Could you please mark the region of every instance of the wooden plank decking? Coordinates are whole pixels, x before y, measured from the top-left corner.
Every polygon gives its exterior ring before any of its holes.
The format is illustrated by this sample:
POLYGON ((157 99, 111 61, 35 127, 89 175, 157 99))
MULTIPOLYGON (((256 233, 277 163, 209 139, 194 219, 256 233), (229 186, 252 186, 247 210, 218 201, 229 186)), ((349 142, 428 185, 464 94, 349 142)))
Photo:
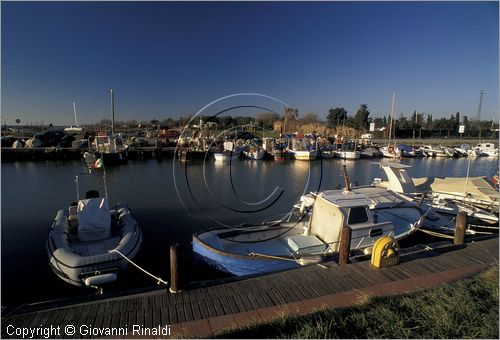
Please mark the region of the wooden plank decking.
MULTIPOLYGON (((401 255, 400 265, 381 269, 372 269, 368 261, 352 263, 342 268, 333 263, 324 268, 317 266, 311 266, 285 272, 202 288, 187 290, 177 294, 170 294, 164 289, 151 292, 76 304, 67 306, 47 305, 41 310, 24 310, 2 318, 2 338, 16 338, 6 332, 8 326, 10 334, 14 328, 58 327, 62 329, 67 325, 74 325, 77 329, 81 325, 92 325, 97 328, 114 327, 130 327, 135 324, 150 328, 167 325, 188 325, 197 320, 211 320, 210 324, 212 329, 218 329, 216 322, 223 324, 225 320, 235 320, 236 316, 253 315, 262 320, 266 318, 265 312, 276 306, 303 306, 322 298, 322 302, 335 301, 324 297, 335 296, 339 297, 346 296, 354 290, 362 290, 375 294, 382 289, 393 289, 395 294, 405 292, 397 284, 403 282, 409 282, 426 287, 425 281, 433 275, 439 277, 440 273, 460 273, 467 276, 498 263, 498 238, 496 237, 457 247, 448 245, 430 249, 421 248, 412 252, 401 255)), ((206 335, 198 326, 194 330, 206 335)), ((69 337, 61 331, 60 338, 69 337)), ((196 325, 209 325, 208 321, 196 325)), ((83 337, 77 332, 74 337, 83 337)), ((337 302, 331 306, 340 306, 337 302)))

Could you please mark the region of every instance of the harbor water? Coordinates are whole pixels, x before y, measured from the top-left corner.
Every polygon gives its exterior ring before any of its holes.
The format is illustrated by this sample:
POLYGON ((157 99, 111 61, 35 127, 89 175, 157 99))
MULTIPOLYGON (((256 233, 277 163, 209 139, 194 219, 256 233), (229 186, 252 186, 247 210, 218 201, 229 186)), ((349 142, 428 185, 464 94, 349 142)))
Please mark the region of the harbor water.
MULTIPOLYGON (((274 220, 288 213, 304 192, 339 188, 344 185, 343 164, 354 185, 370 184, 375 177, 385 179, 383 172, 373 160, 346 161, 337 159, 325 159, 312 162, 288 161, 261 161, 239 160, 223 163, 213 161, 181 163, 171 160, 159 160, 130 161, 124 165, 105 169, 108 195, 111 202, 126 202, 143 230, 144 242, 136 262, 142 267, 155 275, 168 280, 169 273, 168 254, 170 246, 175 243, 189 244, 193 233, 208 228, 223 225, 229 226, 244 223, 257 223, 269 219, 274 220)), ((79 175, 79 190, 82 197, 87 190, 96 189, 104 193, 103 178, 99 173, 89 176, 83 175, 86 171, 84 161, 2 162, 1 171, 2 188, 1 218, 2 306, 12 307, 25 303, 79 296, 94 293, 89 290, 71 286, 56 277, 49 267, 45 244, 49 229, 58 210, 67 208, 76 197, 75 175, 79 175)), ((469 176, 494 176, 498 170, 498 158, 483 157, 476 159, 419 158, 397 161, 410 166, 407 170, 412 177, 440 176, 455 177, 466 176, 470 163, 469 176)), ((132 268, 130 273, 107 289, 114 291, 152 287, 157 283, 132 268)), ((202 280, 210 274, 197 270, 193 277, 202 280)), ((196 271, 189 265, 186 270, 196 271)))

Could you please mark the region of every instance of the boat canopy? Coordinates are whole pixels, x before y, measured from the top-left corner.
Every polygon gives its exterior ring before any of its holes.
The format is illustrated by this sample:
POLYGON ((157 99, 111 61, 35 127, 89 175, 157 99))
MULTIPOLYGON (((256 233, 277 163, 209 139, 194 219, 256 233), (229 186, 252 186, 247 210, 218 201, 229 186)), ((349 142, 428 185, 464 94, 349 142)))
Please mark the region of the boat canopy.
POLYGON ((111 220, 109 208, 109 203, 107 198, 93 198, 81 200, 78 203, 77 215, 78 219, 78 239, 83 242, 90 241, 100 240, 108 238, 111 236, 111 220))
POLYGON ((464 191, 476 199, 481 199, 487 201, 493 201, 498 202, 498 193, 487 179, 486 177, 482 176, 480 177, 469 177, 468 179, 464 177, 447 177, 443 178, 435 177, 413 178, 413 180, 419 190, 423 191, 430 190, 439 193, 447 193, 459 195, 464 195, 464 191))

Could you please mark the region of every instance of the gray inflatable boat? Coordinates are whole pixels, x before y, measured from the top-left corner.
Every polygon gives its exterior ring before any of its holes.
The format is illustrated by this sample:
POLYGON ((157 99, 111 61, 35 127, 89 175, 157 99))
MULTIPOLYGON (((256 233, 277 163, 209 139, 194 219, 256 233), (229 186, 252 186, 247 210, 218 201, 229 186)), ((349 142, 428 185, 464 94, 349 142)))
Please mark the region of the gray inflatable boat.
POLYGON ((132 260, 138 252, 142 243, 142 234, 139 226, 126 203, 118 203, 110 209, 107 197, 98 197, 98 192, 94 191, 88 197, 73 204, 67 209, 62 209, 58 211, 49 233, 46 244, 50 265, 56 275, 70 284, 78 286, 97 287, 117 280, 120 274, 128 269, 128 260, 132 260))

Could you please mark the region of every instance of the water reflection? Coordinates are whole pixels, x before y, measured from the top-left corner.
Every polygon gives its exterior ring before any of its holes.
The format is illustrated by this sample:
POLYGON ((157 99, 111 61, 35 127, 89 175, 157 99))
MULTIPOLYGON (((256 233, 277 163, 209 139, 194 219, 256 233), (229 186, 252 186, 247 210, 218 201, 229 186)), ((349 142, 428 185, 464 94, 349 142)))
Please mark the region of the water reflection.
MULTIPOLYGON (((370 160, 350 160, 324 159, 311 162, 291 161, 280 162, 239 160, 232 163, 230 169, 227 163, 210 161, 185 164, 168 160, 158 162, 154 160, 130 161, 126 165, 107 169, 107 181, 110 200, 127 202, 144 231, 144 244, 137 260, 147 269, 162 277, 168 277, 168 247, 176 242, 189 243, 192 233, 222 223, 228 225, 257 222, 287 212, 304 192, 337 188, 344 185, 343 164, 355 184, 370 184, 375 177, 385 178, 383 171, 370 160), (241 213, 224 208, 222 203, 232 208, 265 207, 267 202, 273 202, 277 194, 271 195, 276 188, 281 188, 283 192, 277 201, 267 209, 253 213, 241 213), (181 200, 177 195, 174 179, 180 194, 181 200), (206 185, 211 189, 213 196, 209 192, 206 185)), ((49 268, 44 244, 51 223, 58 209, 66 207, 75 197, 74 175, 86 171, 83 162, 76 161, 58 162, 42 162, 2 163, 2 303, 7 305, 30 301, 37 301, 73 295, 82 295, 81 291, 58 280, 49 268), (37 284, 45 289, 33 289, 33 278, 37 279, 37 284), (30 270, 19 270, 20 266, 30 270)), ((398 162, 412 166, 407 170, 411 177, 440 176, 466 176, 469 159, 425 159, 405 159, 398 162)), ((470 176, 491 176, 498 172, 498 159, 478 158, 470 161, 470 176)), ((81 194, 88 187, 102 188, 102 178, 82 178, 81 194)), ((152 283, 135 273, 123 285, 131 287, 148 285, 152 283)))

